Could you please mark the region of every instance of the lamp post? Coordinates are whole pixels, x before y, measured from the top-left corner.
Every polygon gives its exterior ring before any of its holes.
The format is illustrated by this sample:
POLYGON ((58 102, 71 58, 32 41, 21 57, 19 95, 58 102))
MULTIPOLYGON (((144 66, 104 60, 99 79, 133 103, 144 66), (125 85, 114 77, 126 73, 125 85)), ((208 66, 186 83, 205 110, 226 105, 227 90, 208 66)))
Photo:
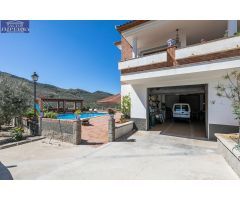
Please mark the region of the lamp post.
POLYGON ((33 81, 34 87, 34 119, 33 117, 34 131, 33 129, 34 132, 34 136, 36 133, 36 124, 37 120, 36 111, 36 85, 39 77, 35 71, 32 76, 31 76, 33 81))

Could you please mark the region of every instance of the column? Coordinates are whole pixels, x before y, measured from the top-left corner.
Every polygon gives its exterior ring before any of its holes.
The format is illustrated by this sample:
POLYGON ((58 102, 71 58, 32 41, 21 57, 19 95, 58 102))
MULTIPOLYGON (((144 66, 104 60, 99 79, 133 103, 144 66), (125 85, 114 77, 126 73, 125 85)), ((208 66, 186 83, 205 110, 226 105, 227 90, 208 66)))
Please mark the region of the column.
POLYGON ((115 141, 115 121, 114 116, 110 115, 108 122, 108 136, 109 142, 111 142, 115 141))
POLYGON ((132 58, 137 58, 138 56, 137 42, 137 41, 136 37, 133 41, 133 47, 132 45, 133 50, 132 48, 132 55, 133 53, 132 58))
POLYGON ((73 134, 72 143, 76 145, 79 145, 81 142, 81 121, 79 120, 77 120, 73 122, 73 134))
POLYGON ((59 101, 57 101, 57 112, 59 112, 59 101))
POLYGON ((181 45, 181 47, 186 47, 187 45, 187 39, 186 32, 182 30, 180 30, 179 33, 179 37, 181 45))
POLYGON ((168 46, 167 53, 167 66, 169 67, 178 65, 177 64, 175 57, 175 54, 176 46, 170 46, 169 48, 168 46))
POLYGON ((65 112, 65 101, 61 101, 63 102, 63 112, 65 112))
POLYGON ((237 31, 237 20, 228 20, 228 37, 234 36, 234 35, 237 31))
POLYGON ((74 109, 75 111, 77 107, 76 102, 75 100, 74 102, 74 109))

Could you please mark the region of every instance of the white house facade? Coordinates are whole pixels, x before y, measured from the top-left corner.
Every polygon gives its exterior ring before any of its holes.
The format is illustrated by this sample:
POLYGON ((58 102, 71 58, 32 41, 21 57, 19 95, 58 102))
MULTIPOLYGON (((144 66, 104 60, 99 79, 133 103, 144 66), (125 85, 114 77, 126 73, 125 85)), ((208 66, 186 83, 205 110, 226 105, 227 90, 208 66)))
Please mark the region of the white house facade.
POLYGON ((236 20, 223 20, 215 21, 211 20, 187 21, 158 21, 137 20, 115 27, 121 35, 121 41, 114 43, 121 50, 122 58, 118 64, 118 68, 121 73, 121 96, 130 95, 131 99, 131 118, 139 130, 150 130, 158 123, 155 117, 160 111, 163 115, 166 121, 172 121, 172 107, 174 103, 189 103, 191 107, 192 121, 203 125, 206 139, 214 139, 214 133, 221 132, 238 132, 238 122, 235 118, 232 111, 231 103, 228 99, 217 96, 216 87, 219 83, 224 83, 223 76, 234 70, 240 70, 240 37, 238 33, 240 27, 240 23, 236 20))

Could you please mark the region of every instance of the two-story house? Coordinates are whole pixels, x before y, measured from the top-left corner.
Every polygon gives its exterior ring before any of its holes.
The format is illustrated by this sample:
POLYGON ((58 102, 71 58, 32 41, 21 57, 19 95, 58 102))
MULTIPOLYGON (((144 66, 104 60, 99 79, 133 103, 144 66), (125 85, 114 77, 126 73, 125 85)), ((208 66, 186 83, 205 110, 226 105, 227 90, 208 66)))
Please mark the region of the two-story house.
POLYGON ((232 71, 240 69, 240 37, 238 33, 240 26, 239 21, 235 20, 208 20, 191 21, 187 20, 159 21, 135 20, 122 25, 116 26, 117 31, 121 34, 121 41, 114 43, 121 51, 122 58, 118 64, 118 68, 121 73, 121 96, 130 94, 131 100, 131 118, 139 130, 149 130, 159 128, 160 132, 165 123, 169 123, 169 127, 179 126, 180 122, 172 123, 172 108, 174 103, 188 103, 191 108, 191 128, 193 136, 203 136, 209 139, 214 139, 214 133, 219 132, 238 132, 238 122, 236 121, 232 111, 231 102, 227 99, 216 96, 216 86, 220 83, 224 83, 223 76, 232 71), (164 116, 165 122, 161 124, 158 121, 159 114, 164 116), (197 129, 201 129, 204 133, 199 134, 197 129), (198 127, 202 125, 202 129, 198 127))

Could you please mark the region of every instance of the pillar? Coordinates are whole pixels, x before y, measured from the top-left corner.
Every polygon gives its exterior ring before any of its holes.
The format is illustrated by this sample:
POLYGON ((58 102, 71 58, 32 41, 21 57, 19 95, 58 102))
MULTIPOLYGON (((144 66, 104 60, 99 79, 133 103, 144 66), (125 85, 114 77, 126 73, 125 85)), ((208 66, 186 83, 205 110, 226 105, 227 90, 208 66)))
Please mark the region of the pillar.
POLYGON ((63 112, 65 112, 65 101, 61 101, 63 102, 63 112))
POLYGON ((132 54, 132 58, 137 58, 138 56, 137 42, 137 41, 136 37, 133 41, 132 52, 133 56, 132 54))
POLYGON ((181 30, 179 30, 179 33, 180 45, 181 43, 180 47, 182 47, 182 48, 187 46, 187 36, 185 31, 181 30))
POLYGON ((115 122, 114 115, 110 115, 109 119, 108 120, 108 141, 111 142, 115 141, 115 122))
POLYGON ((170 46, 169 48, 168 46, 167 53, 167 66, 169 67, 178 65, 177 64, 175 57, 175 54, 176 46, 170 46))
POLYGON ((73 122, 73 136, 72 143, 76 145, 79 145, 81 142, 81 121, 79 120, 77 120, 73 122))
POLYGON ((59 112, 59 101, 57 101, 57 112, 59 112))
POLYGON ((228 37, 234 36, 234 35, 237 31, 237 20, 228 20, 228 30, 227 28, 228 32, 227 30, 228 34, 228 37))

